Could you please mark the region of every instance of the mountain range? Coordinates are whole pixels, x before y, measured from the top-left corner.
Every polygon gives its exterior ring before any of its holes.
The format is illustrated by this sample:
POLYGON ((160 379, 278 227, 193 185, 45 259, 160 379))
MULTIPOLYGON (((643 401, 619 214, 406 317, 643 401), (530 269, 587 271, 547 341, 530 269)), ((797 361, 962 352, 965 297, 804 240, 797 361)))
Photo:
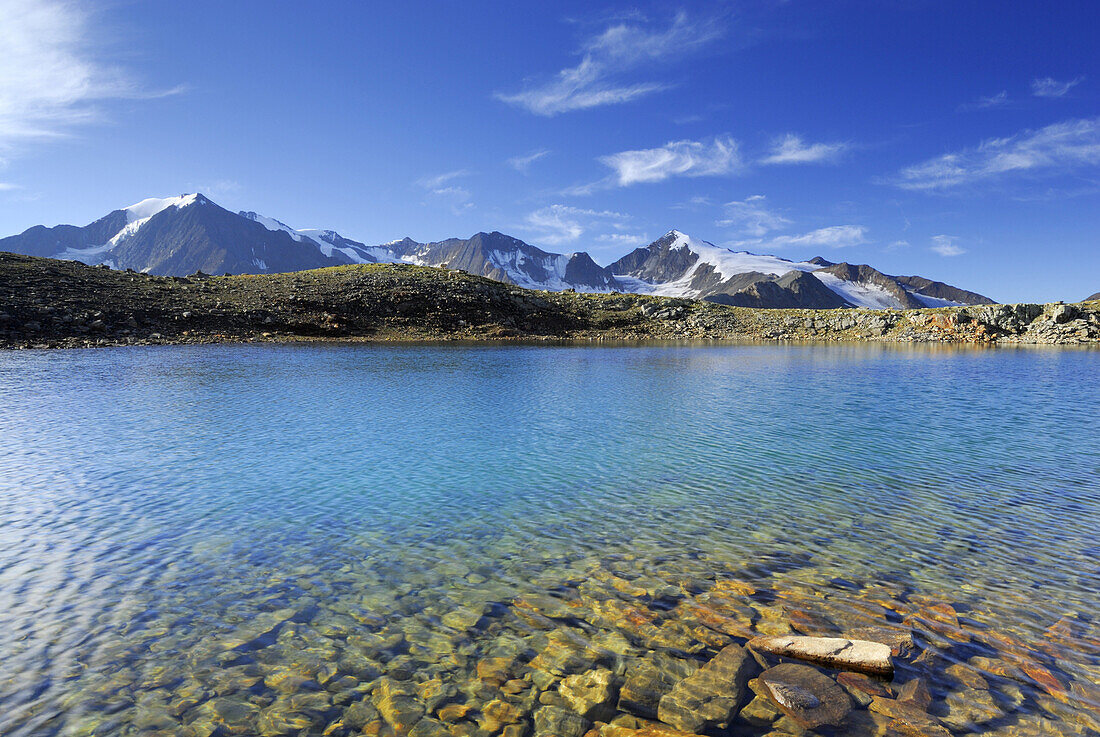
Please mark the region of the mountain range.
POLYGON ((0 251, 72 260, 161 275, 185 275, 200 271, 207 273, 274 273, 360 263, 397 262, 461 270, 522 287, 557 291, 624 292, 702 299, 729 305, 764 308, 840 308, 859 307, 905 309, 966 304, 993 304, 986 296, 918 276, 889 276, 867 265, 834 263, 819 257, 803 262, 723 248, 673 230, 647 246, 636 249, 604 268, 584 252, 561 254, 548 252, 500 232, 478 233, 470 238, 421 243, 408 238, 371 246, 324 229, 295 229, 278 220, 249 211, 231 212, 198 193, 167 198, 151 198, 110 213, 86 226, 35 226, 18 235, 0 239, 0 251))

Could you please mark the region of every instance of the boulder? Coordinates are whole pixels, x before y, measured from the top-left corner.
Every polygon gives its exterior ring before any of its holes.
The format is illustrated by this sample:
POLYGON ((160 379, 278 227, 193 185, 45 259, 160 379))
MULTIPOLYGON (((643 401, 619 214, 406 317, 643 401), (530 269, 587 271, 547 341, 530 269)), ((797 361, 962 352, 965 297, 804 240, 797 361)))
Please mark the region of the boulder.
POLYGON ((649 719, 656 719, 660 699, 667 693, 681 680, 689 676, 699 668, 695 662, 674 658, 662 653, 654 653, 650 658, 636 661, 628 666, 619 699, 618 709, 649 719))
POLYGON ((592 721, 609 721, 615 714, 614 705, 617 701, 619 689, 618 680, 611 671, 604 669, 596 669, 583 674, 568 676, 559 684, 559 693, 573 711, 592 721))
POLYGON ((851 701, 845 690, 829 677, 812 667, 791 663, 784 663, 769 669, 760 676, 759 680, 766 694, 781 711, 803 727, 813 729, 824 725, 841 726, 851 709, 851 701))
POLYGON ((813 663, 840 670, 848 670, 876 675, 891 676, 894 670, 890 645, 863 640, 800 636, 756 637, 748 642, 748 647, 754 650, 813 663))
POLYGON ((749 652, 737 645, 729 645, 719 652, 711 661, 691 675, 677 683, 675 687, 659 700, 658 719, 680 731, 698 733, 716 728, 724 730, 745 700, 747 691, 746 683, 755 663, 749 652))
POLYGON ((557 737, 582 737, 592 725, 590 721, 579 715, 564 708, 553 706, 542 706, 534 715, 535 732, 536 736, 553 735, 557 737))

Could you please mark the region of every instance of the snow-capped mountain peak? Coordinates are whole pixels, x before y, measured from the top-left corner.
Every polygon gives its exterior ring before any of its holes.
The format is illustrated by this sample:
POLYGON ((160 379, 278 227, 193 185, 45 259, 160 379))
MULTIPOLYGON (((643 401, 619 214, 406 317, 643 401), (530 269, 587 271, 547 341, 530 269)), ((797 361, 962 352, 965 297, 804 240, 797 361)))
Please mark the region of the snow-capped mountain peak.
POLYGON ((131 223, 141 220, 147 220, 162 211, 170 207, 182 208, 200 201, 208 201, 201 194, 193 193, 167 198, 148 198, 125 208, 128 220, 131 223))

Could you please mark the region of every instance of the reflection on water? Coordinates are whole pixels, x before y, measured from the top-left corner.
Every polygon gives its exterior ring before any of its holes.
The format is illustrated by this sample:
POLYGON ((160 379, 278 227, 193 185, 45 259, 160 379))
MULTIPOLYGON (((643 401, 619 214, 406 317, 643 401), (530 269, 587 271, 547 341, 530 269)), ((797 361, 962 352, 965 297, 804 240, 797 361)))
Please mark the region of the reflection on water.
MULTIPOLYGON (((655 716, 619 700, 648 672, 665 691, 724 646, 758 634, 838 634, 870 627, 913 635, 884 698, 910 696, 919 678, 929 697, 904 702, 931 721, 910 728, 1007 735, 1084 734, 1100 728, 1100 568, 1100 431, 1100 354, 1074 351, 932 351, 861 346, 769 347, 222 347, 7 353, 0 361, 0 734, 330 734, 579 737, 593 720, 633 730, 655 716), (612 684, 599 719, 571 721, 560 680, 605 669, 612 684)), ((727 730, 735 734, 797 733, 802 728, 749 690, 727 730)), ((881 734, 905 719, 851 689, 854 709, 837 733, 881 734)))

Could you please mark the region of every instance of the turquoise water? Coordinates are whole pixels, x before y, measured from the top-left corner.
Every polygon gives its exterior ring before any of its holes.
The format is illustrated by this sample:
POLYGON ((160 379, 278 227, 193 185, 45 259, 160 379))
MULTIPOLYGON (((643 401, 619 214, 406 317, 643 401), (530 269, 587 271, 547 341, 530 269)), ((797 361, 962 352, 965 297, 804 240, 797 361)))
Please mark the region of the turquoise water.
MULTIPOLYGON (((475 681, 477 660, 502 652, 514 659, 513 676, 540 688, 528 662, 547 647, 547 632, 516 619, 515 597, 548 595, 586 611, 608 598, 649 607, 662 622, 674 619, 718 580, 733 578, 757 589, 741 602, 756 633, 786 632, 799 611, 836 630, 882 624, 914 628, 918 647, 934 656, 898 676, 926 678, 936 699, 930 708, 956 733, 1077 734, 1096 728, 1100 653, 1100 352, 1060 350, 939 350, 856 346, 505 347, 220 346, 0 353, 0 734, 350 734, 391 732, 390 720, 348 711, 375 695, 382 675, 413 684, 440 679, 471 714, 446 728, 460 737, 492 695, 475 681), (985 675, 994 706, 968 728, 947 711, 958 685, 943 670, 959 662, 985 675), (931 601, 951 604, 968 641, 942 637, 920 612, 931 601), (680 591, 653 595, 655 584, 680 591)), ((666 647, 617 625, 581 616, 548 622, 590 641, 616 631, 630 642, 603 664, 619 673, 661 649, 703 663, 718 645, 684 641, 666 647)), ((847 731, 873 734, 866 719, 847 731)))

